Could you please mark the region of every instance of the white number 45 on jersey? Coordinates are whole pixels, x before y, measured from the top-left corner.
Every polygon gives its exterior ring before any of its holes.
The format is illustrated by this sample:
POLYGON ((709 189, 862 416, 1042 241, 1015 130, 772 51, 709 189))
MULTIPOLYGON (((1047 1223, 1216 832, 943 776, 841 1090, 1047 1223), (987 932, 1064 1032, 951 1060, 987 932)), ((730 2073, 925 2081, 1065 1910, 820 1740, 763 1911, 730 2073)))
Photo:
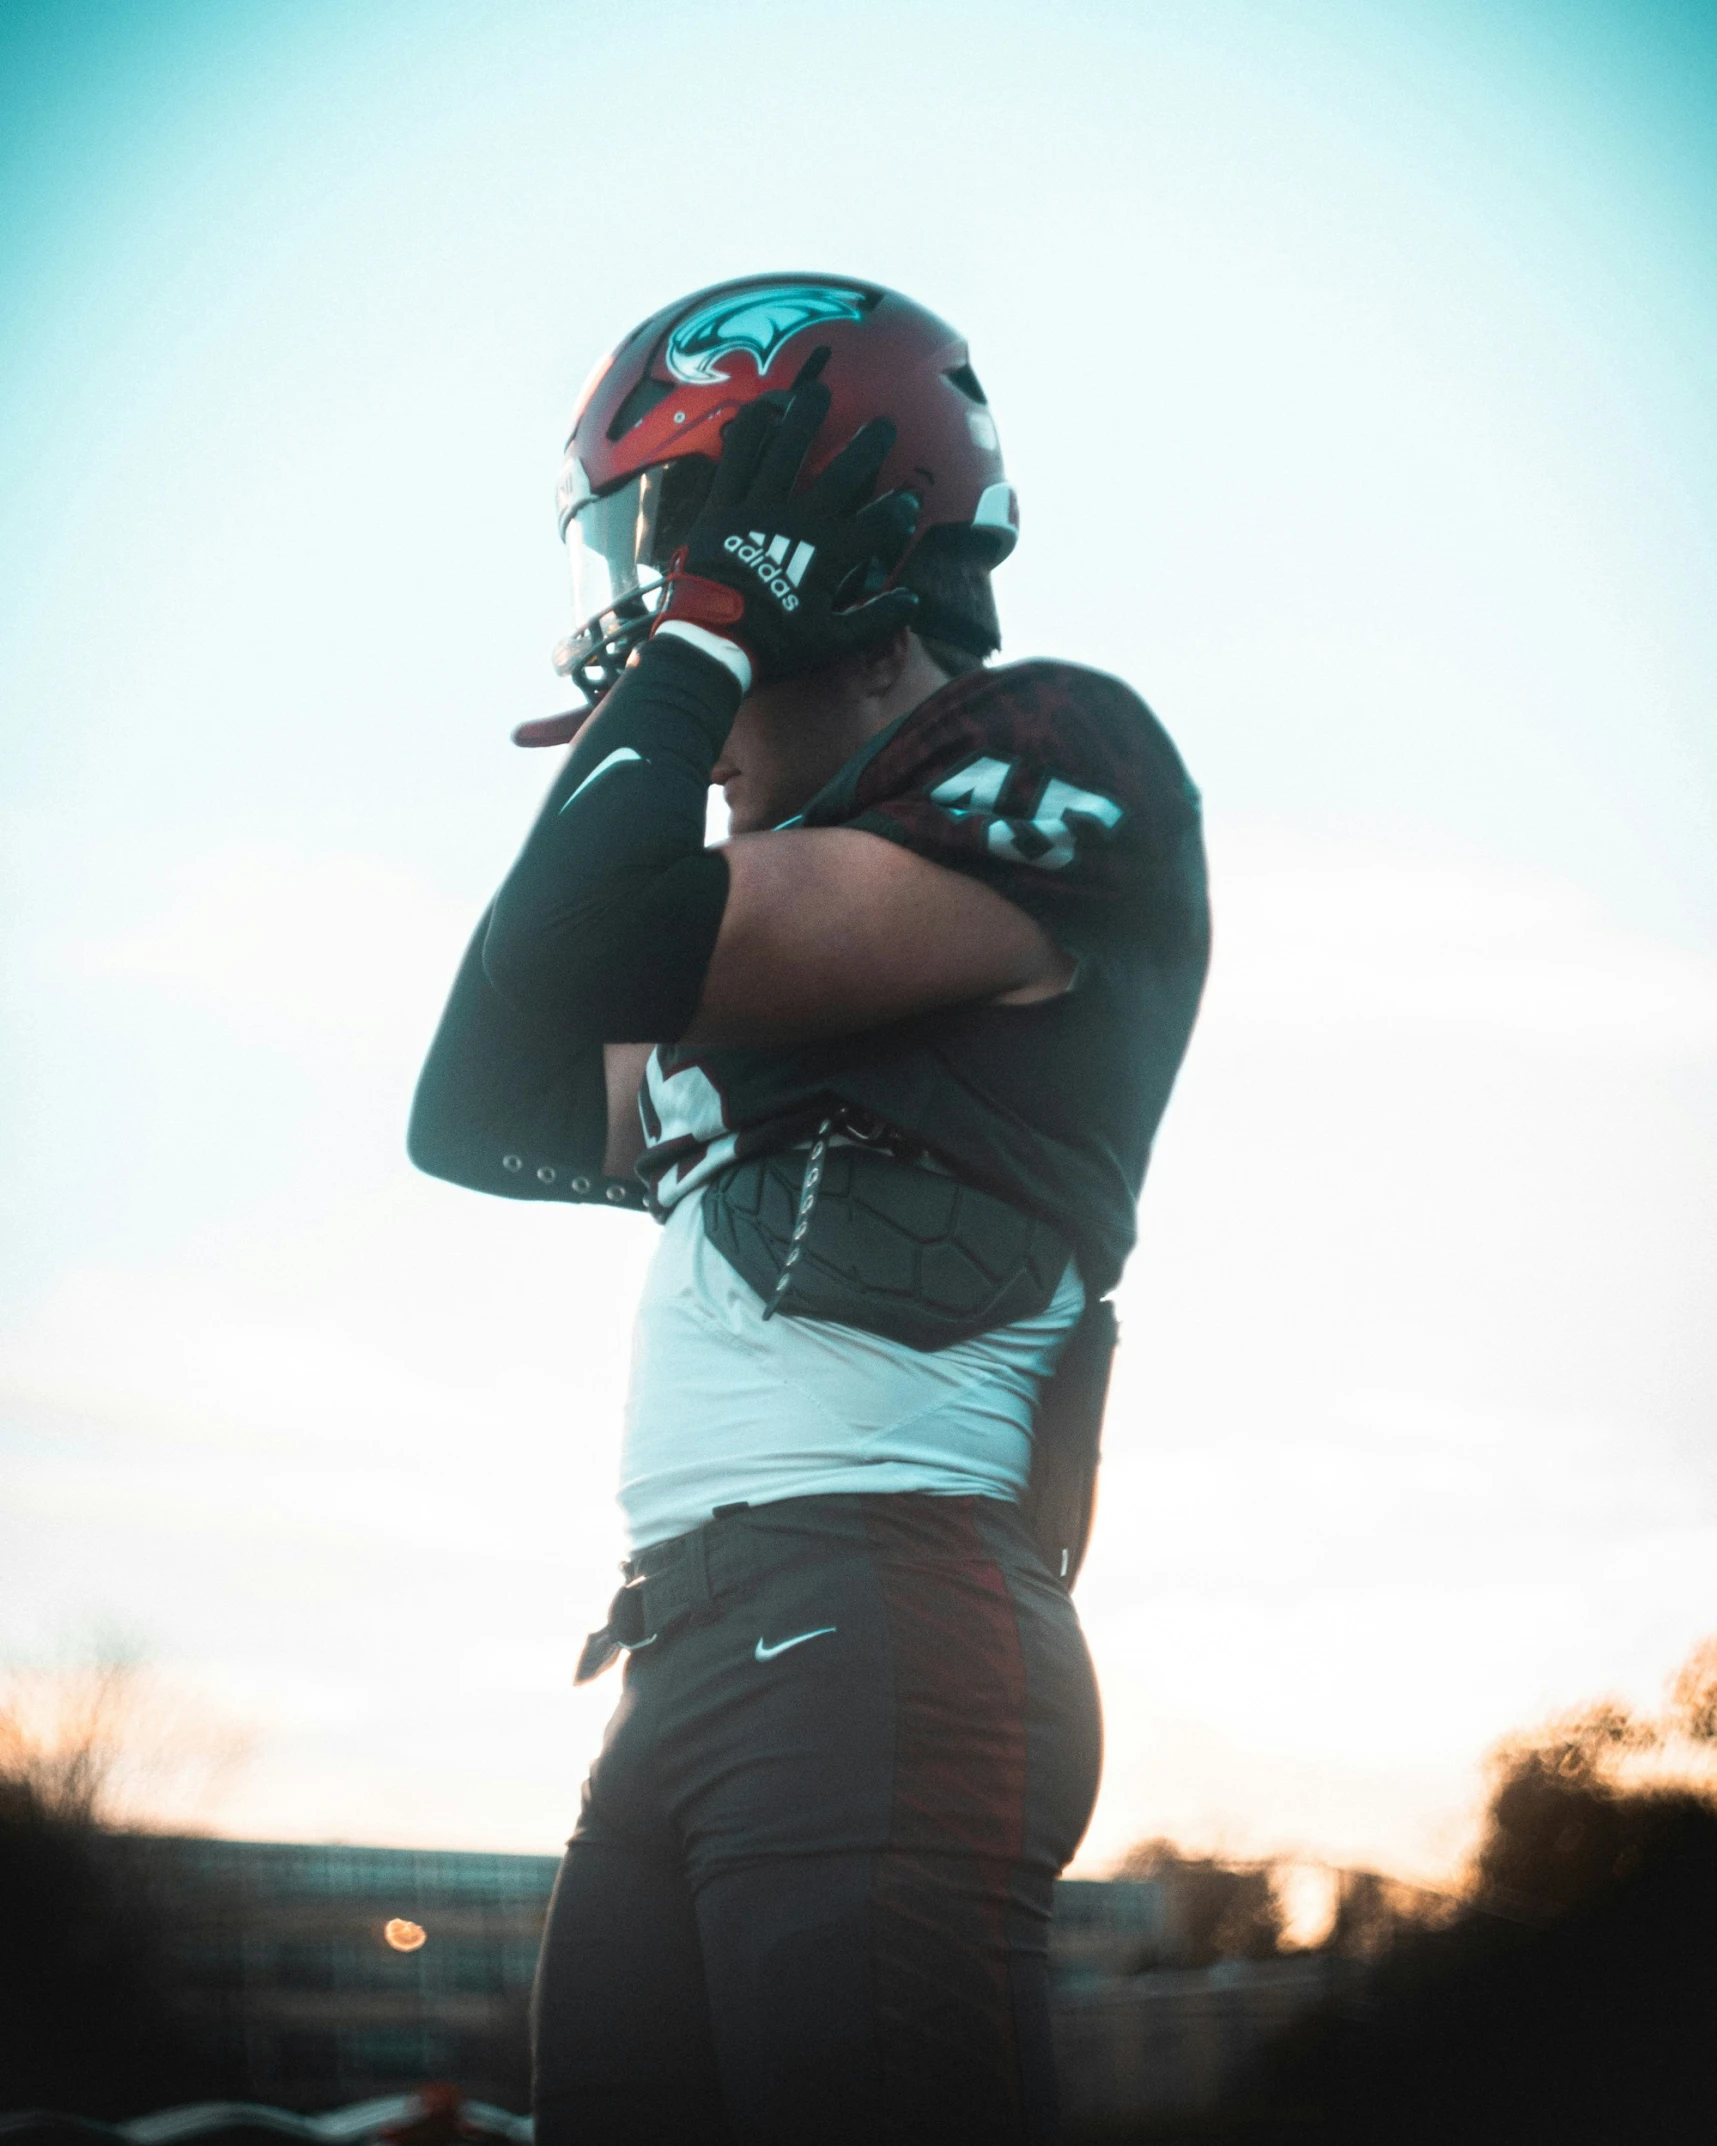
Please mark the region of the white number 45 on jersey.
POLYGON ((984 756, 965 765, 931 789, 930 797, 957 820, 980 816, 988 818, 987 844, 992 853, 1047 869, 1061 869, 1074 860, 1079 827, 1107 835, 1123 817, 1123 808, 1108 798, 1053 777, 1047 782, 1032 818, 1002 817, 995 811, 1002 792, 1014 769, 1014 763, 984 756))

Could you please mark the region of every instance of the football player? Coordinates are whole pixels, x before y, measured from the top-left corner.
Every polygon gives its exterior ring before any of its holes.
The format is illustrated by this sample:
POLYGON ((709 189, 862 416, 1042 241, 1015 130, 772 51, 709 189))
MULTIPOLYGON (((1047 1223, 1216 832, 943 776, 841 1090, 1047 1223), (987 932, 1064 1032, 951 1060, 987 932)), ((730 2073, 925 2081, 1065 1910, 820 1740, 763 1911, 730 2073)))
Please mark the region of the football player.
POLYGON ((616 348, 579 403, 559 489, 580 629, 559 656, 586 706, 519 734, 573 747, 466 956, 417 1092, 410 1151, 423 1169, 500 1196, 644 1207, 664 1225, 638 1316, 619 1488, 631 1545, 622 1587, 578 1674, 626 1656, 622 1697, 590 1775, 547 1921, 534 2005, 537 2141, 1047 2141, 1056 2124, 1046 1965, 1053 1883, 1087 1826, 1101 1760, 1097 1693, 1069 1594, 1085 1541, 1111 1318, 1151 1143, 1193 1024, 1209 948, 1198 798, 1166 734, 1124 683, 1056 660, 990 667, 1000 639, 989 574, 1015 545, 1018 518, 987 401, 959 336, 912 301, 856 279, 762 276, 703 292, 652 317, 616 348), (709 786, 725 790, 730 839, 704 846, 709 786))

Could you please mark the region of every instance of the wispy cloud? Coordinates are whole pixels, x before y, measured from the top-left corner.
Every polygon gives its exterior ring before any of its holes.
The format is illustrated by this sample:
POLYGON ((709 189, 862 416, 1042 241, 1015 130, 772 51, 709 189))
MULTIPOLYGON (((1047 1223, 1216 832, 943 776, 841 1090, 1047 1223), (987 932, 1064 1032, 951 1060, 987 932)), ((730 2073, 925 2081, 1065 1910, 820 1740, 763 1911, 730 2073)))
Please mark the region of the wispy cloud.
POLYGON ((71 974, 88 983, 143 983, 180 1001, 223 1012, 236 1022, 296 1048, 422 1033, 449 981, 452 961, 473 919, 399 870, 371 856, 308 854, 277 844, 217 847, 164 865, 153 858, 146 873, 109 868, 108 899, 88 902, 84 924, 62 934, 51 951, 71 974), (129 903, 119 898, 126 884, 135 890, 129 903))
POLYGON ((1589 1053, 1634 1058, 1679 1058, 1717 1054, 1717 962, 1621 930, 1577 887, 1449 855, 1418 854, 1216 821, 1211 843, 1218 940, 1207 1012, 1213 1021, 1307 1042, 1347 1043, 1364 1036, 1442 1034, 1558 1053, 1589 1053))

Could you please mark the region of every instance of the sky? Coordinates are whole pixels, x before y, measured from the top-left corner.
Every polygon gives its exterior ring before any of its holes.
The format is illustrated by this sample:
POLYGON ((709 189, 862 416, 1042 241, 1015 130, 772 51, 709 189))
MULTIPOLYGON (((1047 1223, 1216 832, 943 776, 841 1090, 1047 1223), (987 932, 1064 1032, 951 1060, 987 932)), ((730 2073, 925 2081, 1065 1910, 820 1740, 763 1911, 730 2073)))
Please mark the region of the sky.
POLYGON ((1657 0, 971 5, 660 4, 0 0, 0 1156, 0 1660, 51 1666, 118 1634, 251 1751, 216 1803, 157 1800, 155 1818, 259 1836, 554 1849, 614 1691, 569 1682, 621 1554, 612 1493, 631 1304, 653 1241, 646 1218, 490 1202, 414 1175, 402 1154, 408 1095, 458 952, 549 774, 507 732, 560 705, 548 650, 572 625, 551 497, 569 410, 592 361, 671 296, 759 268, 857 275, 910 291, 968 334, 1022 501, 1022 545, 997 577, 1008 655, 1056 654, 1126 676, 1174 734, 1207 800, 1218 949, 1205 1011, 1159 1142, 1127 1281, 1098 1533, 1078 1598, 1104 1686, 1109 1766, 1082 1868, 1146 1836, 1446 1874, 1468 1840, 1486 1753, 1509 1730, 1605 1692, 1644 1702, 1717 1618, 1717 520, 1717 15, 1657 0))

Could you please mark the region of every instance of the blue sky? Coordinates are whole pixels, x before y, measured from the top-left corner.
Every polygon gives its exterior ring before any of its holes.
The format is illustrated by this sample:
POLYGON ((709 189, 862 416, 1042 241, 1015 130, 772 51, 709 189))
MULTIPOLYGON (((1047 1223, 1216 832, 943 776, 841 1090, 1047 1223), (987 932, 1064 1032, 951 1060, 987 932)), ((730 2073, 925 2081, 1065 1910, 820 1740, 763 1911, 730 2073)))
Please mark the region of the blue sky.
POLYGON ((1093 1854, 1155 1829, 1431 1864, 1456 1840, 1486 1742, 1529 1712, 1610 1687, 1644 1693, 1717 1616, 1712 1191, 1717 1169, 1717 412, 1717 26, 1703 7, 1254 5, 857 8, 493 6, 6 5, 0 8, 0 739, 6 902, 0 1651, 42 1659, 115 1622, 259 1741, 221 1822, 242 1830, 552 1844, 606 1696, 570 1698, 570 1647, 606 1601, 615 1410, 648 1224, 495 1207, 411 1177, 399 1150, 405 1100, 448 970, 547 773, 505 733, 557 704, 547 651, 570 624, 549 502, 568 409, 591 360, 665 297, 752 267, 822 267, 907 288, 968 333, 1023 501, 1023 544, 997 581, 1010 653, 1057 653, 1121 671, 1166 720, 1207 794, 1219 965, 1144 1207, 1099 1543, 1081 1598, 1105 1675, 1113 1753, 1093 1854))

